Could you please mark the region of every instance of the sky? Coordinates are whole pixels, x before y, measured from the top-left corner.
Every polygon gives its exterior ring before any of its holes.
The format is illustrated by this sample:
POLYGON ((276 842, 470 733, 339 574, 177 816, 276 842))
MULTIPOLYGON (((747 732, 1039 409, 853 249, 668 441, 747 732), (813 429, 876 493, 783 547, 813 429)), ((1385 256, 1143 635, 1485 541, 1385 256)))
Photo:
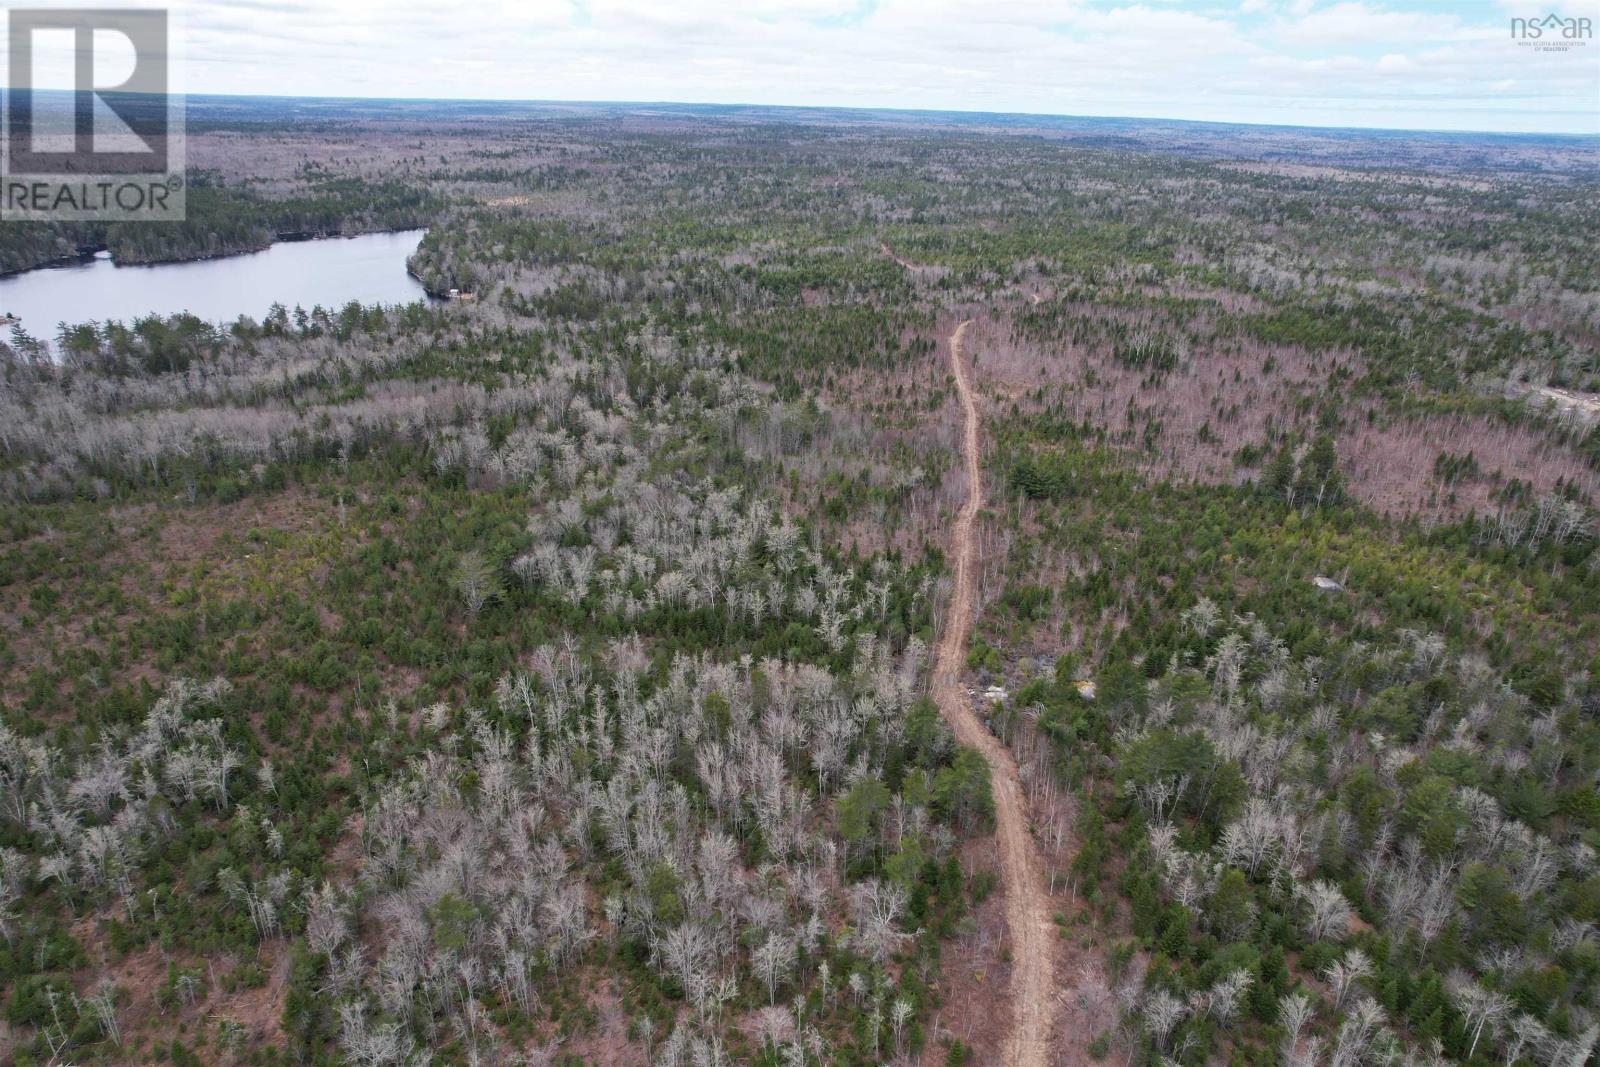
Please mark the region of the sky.
POLYGON ((1600 31, 1600 0, 1240 0, 1234 3, 1176 0, 484 0, 469 4, 391 0, 194 0, 173 8, 183 84, 190 92, 322 96, 638 101, 872 107, 1161 118, 1298 125, 1600 134, 1600 38, 1593 36, 1565 51, 1541 50, 1512 40, 1513 16, 1586 17, 1600 31))

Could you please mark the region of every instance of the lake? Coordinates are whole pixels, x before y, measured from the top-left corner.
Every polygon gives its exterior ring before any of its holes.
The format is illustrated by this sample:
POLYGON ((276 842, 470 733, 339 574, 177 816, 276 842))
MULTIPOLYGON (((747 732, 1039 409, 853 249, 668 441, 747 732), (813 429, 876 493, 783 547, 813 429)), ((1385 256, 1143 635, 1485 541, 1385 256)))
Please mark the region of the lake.
POLYGON ((33 270, 0 279, 0 313, 17 316, 28 333, 53 343, 59 322, 128 321, 154 313, 169 315, 185 311, 212 322, 229 323, 246 314, 260 321, 273 305, 338 308, 353 300, 365 304, 397 305, 427 299, 423 286, 406 272, 406 259, 417 249, 425 230, 417 230, 279 243, 259 252, 180 263, 132 266, 117 265, 103 253, 87 262, 33 270))

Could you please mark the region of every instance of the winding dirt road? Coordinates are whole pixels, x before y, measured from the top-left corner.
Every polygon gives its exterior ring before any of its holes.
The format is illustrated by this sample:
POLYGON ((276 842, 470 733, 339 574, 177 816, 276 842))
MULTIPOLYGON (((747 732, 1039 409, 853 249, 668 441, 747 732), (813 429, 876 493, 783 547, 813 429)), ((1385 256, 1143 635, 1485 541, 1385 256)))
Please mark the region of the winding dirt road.
POLYGON ((959 683, 973 617, 977 518, 983 499, 979 415, 961 350, 971 319, 961 322, 948 339, 951 365, 964 414, 963 451, 969 494, 958 514, 953 533, 954 585, 946 623, 937 649, 933 678, 934 697, 943 716, 962 744, 979 750, 990 766, 1013 968, 1010 985, 1013 1019, 1002 1062, 1009 1067, 1042 1067, 1046 1066, 1052 1020, 1053 946, 1056 935, 1041 875, 1041 861, 1029 828, 1027 807, 1015 764, 1008 749, 983 727, 959 683))

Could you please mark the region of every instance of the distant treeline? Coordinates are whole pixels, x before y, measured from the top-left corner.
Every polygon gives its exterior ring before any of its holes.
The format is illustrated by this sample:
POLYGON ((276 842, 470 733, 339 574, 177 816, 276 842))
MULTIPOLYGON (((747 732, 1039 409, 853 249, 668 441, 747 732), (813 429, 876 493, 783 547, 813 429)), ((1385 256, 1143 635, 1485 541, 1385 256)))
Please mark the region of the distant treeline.
POLYGON ((427 224, 443 205, 435 195, 397 183, 371 183, 351 178, 320 180, 281 200, 218 184, 204 175, 190 175, 185 222, 177 223, 17 223, 0 229, 0 273, 10 273, 69 260, 106 248, 122 263, 151 263, 193 260, 260 249, 285 236, 344 234, 410 228, 427 224))

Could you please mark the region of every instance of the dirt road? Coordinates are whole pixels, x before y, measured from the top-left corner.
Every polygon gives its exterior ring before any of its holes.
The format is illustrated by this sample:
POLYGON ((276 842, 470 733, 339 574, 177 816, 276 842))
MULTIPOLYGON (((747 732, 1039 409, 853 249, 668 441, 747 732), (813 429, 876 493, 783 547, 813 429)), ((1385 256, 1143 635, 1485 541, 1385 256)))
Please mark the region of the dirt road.
POLYGON ((900 257, 888 246, 886 242, 880 242, 880 250, 893 261, 905 270, 914 274, 920 270, 920 266, 900 257))
POLYGON ((1006 747, 987 731, 973 711, 959 681, 973 616, 977 518, 983 499, 979 415, 961 350, 971 319, 957 326, 949 341, 951 365, 964 415, 963 451, 969 492, 956 520, 952 541, 955 568, 952 597, 943 634, 937 648, 933 680, 935 701, 960 742, 981 752, 990 765, 1013 969, 1010 986, 1013 1019, 1002 1062, 1009 1067, 1045 1067, 1052 1020, 1053 944, 1057 937, 1043 883, 1040 857, 1029 828, 1027 808, 1014 761, 1006 747))

